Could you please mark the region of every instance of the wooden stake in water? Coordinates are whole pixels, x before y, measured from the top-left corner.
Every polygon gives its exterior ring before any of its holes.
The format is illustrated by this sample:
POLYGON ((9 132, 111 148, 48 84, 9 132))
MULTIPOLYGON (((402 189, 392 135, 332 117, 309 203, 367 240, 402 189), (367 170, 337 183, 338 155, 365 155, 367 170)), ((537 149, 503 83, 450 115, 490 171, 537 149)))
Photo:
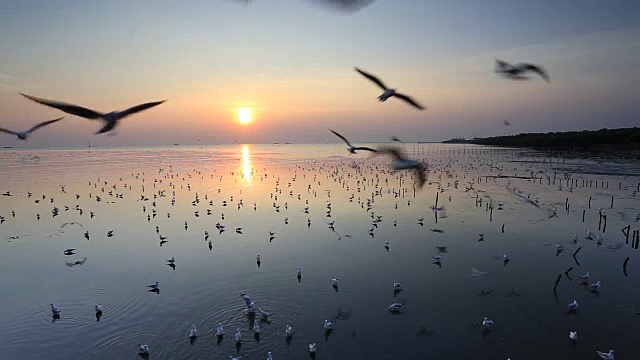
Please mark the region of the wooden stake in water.
POLYGON ((561 279, 562 275, 563 274, 559 274, 556 281, 553 289, 554 293, 556 292, 556 289, 561 279))
POLYGON ((582 220, 582 222, 585 222, 585 218, 586 210, 583 209, 582 220))
POLYGON ((623 267, 623 271, 625 276, 627 276, 627 264, 629 260, 629 257, 628 257, 624 260, 623 267))
POLYGON ((614 196, 612 196, 611 201, 610 209, 611 208, 613 208, 614 200, 614 196))
POLYGON ((626 244, 630 243, 629 242, 630 226, 629 224, 628 226, 624 228, 621 230, 624 235, 625 235, 626 239, 626 244))
POLYGON ((592 197, 589 197, 588 208, 591 209, 591 203, 592 197))

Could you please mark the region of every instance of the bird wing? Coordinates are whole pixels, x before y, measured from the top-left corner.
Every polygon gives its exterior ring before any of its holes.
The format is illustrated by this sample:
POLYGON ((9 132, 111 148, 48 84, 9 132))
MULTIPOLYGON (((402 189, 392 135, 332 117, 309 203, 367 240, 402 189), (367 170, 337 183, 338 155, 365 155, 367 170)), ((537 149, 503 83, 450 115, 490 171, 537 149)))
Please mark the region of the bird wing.
POLYGON ((163 101, 159 101, 151 102, 131 107, 119 113, 121 119, 127 116, 128 116, 141 111, 145 110, 163 103, 168 100, 161 100, 163 101))
POLYGON ((376 153, 388 154, 390 155, 397 160, 404 161, 408 160, 408 158, 401 149, 395 147, 385 146, 384 146, 377 149, 376 153))
POLYGON ((413 106, 421 110, 424 110, 425 108, 423 106, 416 102, 410 97, 406 95, 398 93, 395 93, 394 96, 399 98, 403 100, 413 106))
POLYGON ((58 109, 67 113, 89 119, 96 119, 102 117, 104 114, 97 112, 93 110, 82 107, 75 105, 57 101, 31 96, 23 93, 19 93, 29 99, 44 105, 58 109))
POLYGON ((367 147, 354 147, 354 150, 360 150, 364 151, 377 152, 377 150, 367 147))
POLYGON ((505 67, 509 65, 511 65, 507 62, 496 58, 495 60, 496 64, 497 67, 502 68, 500 67, 505 67))
POLYGON ((356 12, 369 5, 375 1, 373 0, 309 0, 314 4, 321 5, 326 7, 337 12, 345 13, 347 14, 356 12))
POLYGON ((45 126, 56 122, 64 118, 62 117, 56 119, 42 122, 34 126, 26 132, 30 133, 36 130, 37 129, 45 126))
POLYGON ((547 73, 542 67, 530 64, 525 64, 525 68, 530 71, 532 71, 536 73, 542 77, 545 81, 550 82, 550 81, 549 77, 547 73))
POLYGON ((344 141, 347 145, 352 146, 350 143, 345 137, 338 133, 333 130, 329 129, 329 130, 344 141))
POLYGON ((9 134, 16 135, 18 134, 14 131, 8 130, 9 129, 0 128, 0 132, 8 133, 9 134))
POLYGON ((373 75, 367 73, 363 71, 356 67, 355 70, 368 79, 372 81, 378 85, 378 86, 384 90, 387 90, 387 88, 383 82, 373 75))
POLYGON ((426 179, 423 166, 418 166, 415 171, 416 171, 416 175, 418 176, 418 183, 417 181, 418 188, 422 188, 426 181, 426 179))

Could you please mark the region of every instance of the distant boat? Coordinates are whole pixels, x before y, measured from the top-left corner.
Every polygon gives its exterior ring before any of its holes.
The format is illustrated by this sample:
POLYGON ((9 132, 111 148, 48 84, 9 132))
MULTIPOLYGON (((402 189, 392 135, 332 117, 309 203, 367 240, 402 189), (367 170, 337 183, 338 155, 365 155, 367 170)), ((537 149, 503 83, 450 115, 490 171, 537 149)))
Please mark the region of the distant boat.
POLYGON ((181 144, 178 143, 174 143, 174 146, 178 146, 181 144))
POLYGON ((11 146, 3 146, 3 149, 10 149, 13 147, 11 146))

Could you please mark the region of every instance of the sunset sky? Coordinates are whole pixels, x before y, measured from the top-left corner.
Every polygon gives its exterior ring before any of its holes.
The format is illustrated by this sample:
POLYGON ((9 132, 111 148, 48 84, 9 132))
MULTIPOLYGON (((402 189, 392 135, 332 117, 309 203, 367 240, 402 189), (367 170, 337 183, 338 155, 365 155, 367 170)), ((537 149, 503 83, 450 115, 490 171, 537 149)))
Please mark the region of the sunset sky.
POLYGON ((308 0, 255 0, 247 6, 230 0, 171 1, 167 0, 76 0, 5 0, 0 11, 0 127, 22 131, 41 121, 56 118, 64 114, 23 98, 18 92, 69 102, 107 113, 145 102, 168 99, 166 103, 123 120, 113 136, 94 134, 103 124, 67 114, 64 120, 36 132, 25 143, 8 134, 0 134, 0 145, 17 147, 84 146, 89 141, 98 146, 293 142, 320 143, 340 141, 326 129, 339 131, 355 142, 387 141, 393 135, 407 141, 439 141, 453 137, 488 136, 521 133, 640 126, 640 1, 571 0, 555 1, 486 0, 482 1, 380 0, 357 12, 343 15, 314 5, 308 0), (524 82, 512 82, 493 74, 495 57, 512 62, 529 62, 544 66, 550 74, 551 84, 539 78, 524 82), (389 85, 413 97, 429 109, 421 112, 394 98, 379 104, 380 89, 354 71, 354 65, 379 76, 389 85), (240 124, 239 113, 242 108, 245 123, 249 112, 252 122, 240 124))

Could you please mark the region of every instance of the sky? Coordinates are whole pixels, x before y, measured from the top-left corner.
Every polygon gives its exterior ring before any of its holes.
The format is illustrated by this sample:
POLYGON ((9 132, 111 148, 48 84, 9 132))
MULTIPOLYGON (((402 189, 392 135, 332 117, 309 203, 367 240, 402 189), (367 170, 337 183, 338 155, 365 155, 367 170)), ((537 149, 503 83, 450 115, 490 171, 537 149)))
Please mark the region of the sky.
POLYGON ((0 14, 0 127, 24 131, 39 122, 65 115, 60 111, 29 101, 18 93, 69 102, 104 112, 122 110, 136 104, 167 99, 166 103, 123 120, 112 134, 94 134, 103 124, 68 114, 63 120, 33 133, 26 143, 9 134, 0 134, 0 146, 51 147, 103 146, 254 143, 325 143, 339 141, 328 129, 334 129, 355 142, 387 141, 394 135, 405 141, 441 141, 450 138, 640 126, 640 1, 594 0, 541 1, 501 0, 377 0, 357 12, 346 14, 313 4, 311 0, 255 0, 247 5, 231 0, 109 0, 4 0, 0 14), (513 63, 524 62, 542 65, 552 80, 510 81, 493 73, 496 57, 513 63), (391 87, 416 99, 428 109, 421 112, 396 99, 378 103, 379 88, 354 71, 354 66, 377 75, 391 87), (240 125, 237 112, 245 107, 252 111, 252 123, 240 125))

